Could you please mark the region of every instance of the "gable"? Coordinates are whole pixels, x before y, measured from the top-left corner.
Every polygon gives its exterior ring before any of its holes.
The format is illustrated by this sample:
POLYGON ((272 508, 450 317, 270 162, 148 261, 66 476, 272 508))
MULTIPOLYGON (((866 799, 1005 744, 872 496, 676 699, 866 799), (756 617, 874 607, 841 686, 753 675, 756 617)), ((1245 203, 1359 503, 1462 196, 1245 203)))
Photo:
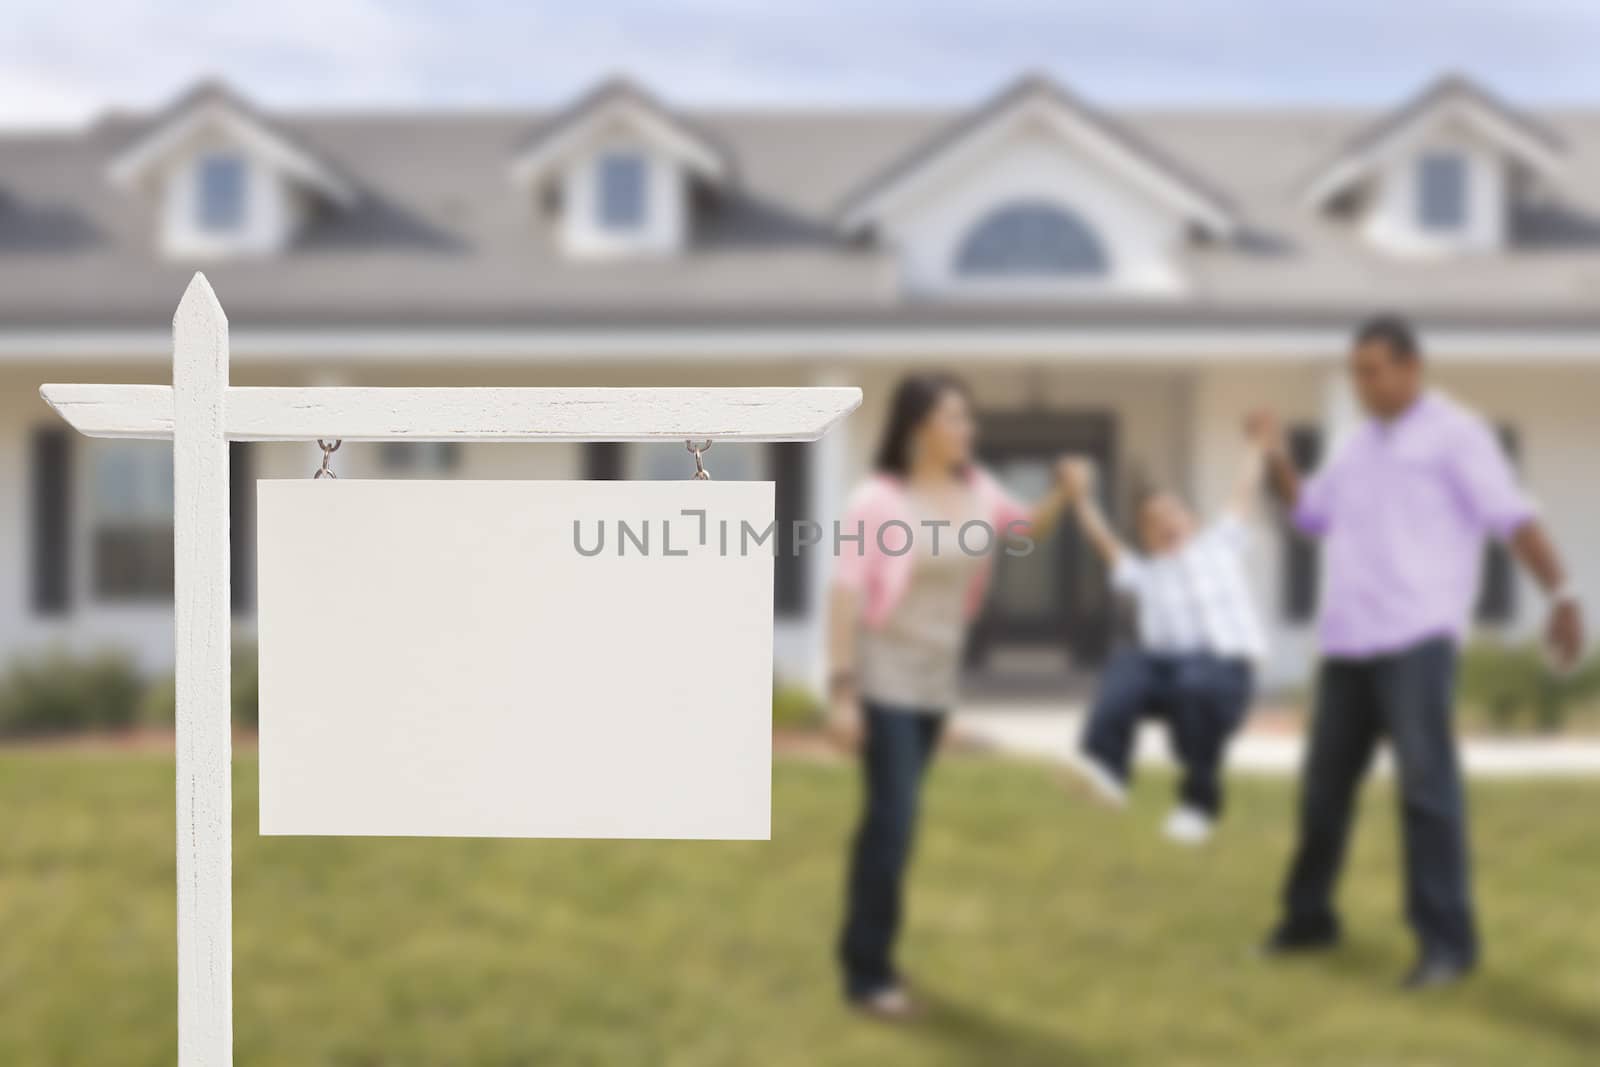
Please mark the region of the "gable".
POLYGON ((653 150, 705 180, 719 184, 732 178, 732 159, 707 133, 675 114, 650 95, 627 81, 607 82, 552 119, 518 152, 512 163, 512 180, 524 185, 535 183, 567 164, 607 143, 631 142, 653 150))
POLYGON ((1051 123, 1028 116, 985 132, 961 158, 949 160, 879 210, 874 229, 900 259, 902 285, 913 293, 1048 295, 1084 290, 1141 293, 1173 292, 1184 287, 1174 256, 1189 234, 1190 218, 1130 179, 1116 163, 1067 138, 1051 123))
POLYGON ((259 114, 226 89, 213 84, 204 84, 184 96, 111 160, 107 175, 116 185, 135 186, 167 170, 200 147, 231 146, 284 177, 339 204, 352 204, 357 195, 354 185, 329 162, 259 114))
POLYGON ((1221 238, 1235 234, 1239 223, 1225 199, 1188 171, 1047 80, 1027 77, 967 118, 954 123, 860 187, 842 206, 839 213, 844 229, 853 233, 869 228, 904 202, 945 179, 948 171, 966 166, 972 159, 995 154, 998 145, 1019 130, 1039 131, 1078 152, 1153 204, 1181 217, 1187 223, 1221 238))
POLYGON ((1305 208, 1353 225, 1369 243, 1402 256, 1432 256, 1499 251, 1516 241, 1513 219, 1535 183, 1561 178, 1563 144, 1557 135, 1463 79, 1446 77, 1389 115, 1361 130, 1314 174, 1302 193, 1305 208))
POLYGON ((111 183, 156 203, 158 220, 154 243, 168 257, 213 259, 276 254, 286 248, 323 203, 349 209, 360 199, 355 184, 317 152, 220 85, 203 82, 146 125, 111 158, 106 173, 111 183))
POLYGON ((1485 148, 1541 174, 1554 175, 1561 170, 1563 141, 1555 132, 1515 110, 1464 78, 1449 77, 1442 79, 1381 120, 1361 130, 1315 172, 1305 186, 1304 197, 1308 204, 1318 208, 1349 192, 1355 186, 1440 139, 1485 148))

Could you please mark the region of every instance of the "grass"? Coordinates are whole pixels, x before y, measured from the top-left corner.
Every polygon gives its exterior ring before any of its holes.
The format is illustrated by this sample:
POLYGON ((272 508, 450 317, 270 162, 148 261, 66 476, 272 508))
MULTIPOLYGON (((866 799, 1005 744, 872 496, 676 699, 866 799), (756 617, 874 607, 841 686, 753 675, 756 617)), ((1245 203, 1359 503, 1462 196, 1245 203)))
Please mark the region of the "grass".
MULTIPOLYGON (((1223 836, 1205 853, 1178 852, 1158 838, 1167 782, 1145 780, 1135 810, 1117 817, 1065 796, 1045 768, 972 759, 942 763, 930 782, 903 961, 935 1009, 922 1026, 896 1031, 852 1018, 837 1003, 830 950, 856 782, 846 767, 781 761, 775 769, 775 840, 760 844, 257 838, 254 762, 241 759, 236 774, 235 936, 236 1042, 238 1064, 361 1067, 468 1065, 992 1065, 1153 1064, 1592 1065, 1600 1055, 1600 783, 1494 783, 1474 787, 1486 969, 1467 987, 1416 998, 1392 990, 1411 950, 1399 919, 1392 803, 1386 785, 1371 785, 1343 897, 1351 940, 1335 957, 1268 965, 1246 953, 1268 922, 1290 830, 1292 795, 1287 782, 1241 781, 1223 836)), ((0 752, 0 1064, 22 1067, 170 1064, 175 1058, 172 766, 169 755, 0 752)))

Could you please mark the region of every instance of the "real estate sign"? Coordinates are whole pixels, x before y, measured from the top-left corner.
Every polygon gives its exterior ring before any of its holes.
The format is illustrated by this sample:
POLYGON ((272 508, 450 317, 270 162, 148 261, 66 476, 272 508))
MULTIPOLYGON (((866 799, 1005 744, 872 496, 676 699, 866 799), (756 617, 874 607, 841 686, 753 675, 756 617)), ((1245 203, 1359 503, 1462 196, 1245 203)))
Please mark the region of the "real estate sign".
POLYGON ((263 834, 293 834, 766 839, 769 835, 773 487, 771 482, 342 481, 308 480, 259 482, 260 817, 263 834))

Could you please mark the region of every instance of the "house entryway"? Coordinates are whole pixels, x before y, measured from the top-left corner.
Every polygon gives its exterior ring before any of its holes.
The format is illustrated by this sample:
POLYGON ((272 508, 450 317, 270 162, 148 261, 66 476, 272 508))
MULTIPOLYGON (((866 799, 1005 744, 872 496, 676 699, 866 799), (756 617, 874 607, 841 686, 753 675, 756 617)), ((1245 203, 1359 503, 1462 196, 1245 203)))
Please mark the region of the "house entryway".
MULTIPOLYGON (((1082 676, 1102 661, 1111 641, 1114 611, 1103 565, 1069 518, 1037 542, 1034 552, 1025 556, 998 555, 990 597, 972 633, 967 655, 968 689, 981 692, 1062 692, 1081 687, 1082 676)), ((980 459, 1008 489, 1024 500, 1036 500, 1053 486, 1056 461, 1067 452, 1092 458, 1101 472, 1100 491, 1103 501, 1114 499, 1116 418, 1111 411, 992 411, 980 415, 980 459)))

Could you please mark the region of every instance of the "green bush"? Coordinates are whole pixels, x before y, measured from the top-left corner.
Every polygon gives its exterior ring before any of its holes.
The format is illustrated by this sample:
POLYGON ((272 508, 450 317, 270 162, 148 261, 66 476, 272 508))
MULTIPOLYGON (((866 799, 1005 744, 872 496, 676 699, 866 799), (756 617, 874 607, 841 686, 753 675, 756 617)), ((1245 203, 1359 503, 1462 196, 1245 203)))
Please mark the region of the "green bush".
MULTIPOLYGON (((231 713, 234 726, 255 729, 259 720, 259 672, 256 648, 252 645, 236 645, 233 651, 231 670, 231 713)), ((171 727, 175 721, 175 682, 169 676, 148 686, 139 703, 137 717, 139 723, 146 726, 171 727)))
POLYGON ((778 728, 801 729, 814 727, 823 721, 823 710, 820 702, 808 688, 795 684, 775 680, 773 690, 773 725, 778 728))
POLYGON ((259 723, 259 665, 256 645, 234 645, 231 669, 231 710, 233 722, 236 726, 256 729, 259 723))
POLYGON ((1465 704, 1482 715, 1488 727, 1501 731, 1533 730, 1553 733, 1566 727, 1574 710, 1600 695, 1600 657, 1591 658, 1573 672, 1561 675, 1551 669, 1538 644, 1503 645, 1480 641, 1468 647, 1463 655, 1459 694, 1465 704))
POLYGON ((169 675, 149 683, 142 694, 136 712, 136 720, 142 727, 171 728, 175 722, 175 707, 176 699, 175 678, 169 675))
POLYGON ((13 662, 0 679, 0 736, 45 735, 77 731, 125 729, 133 724, 144 685, 130 657, 113 651, 85 655, 58 649, 13 662))

